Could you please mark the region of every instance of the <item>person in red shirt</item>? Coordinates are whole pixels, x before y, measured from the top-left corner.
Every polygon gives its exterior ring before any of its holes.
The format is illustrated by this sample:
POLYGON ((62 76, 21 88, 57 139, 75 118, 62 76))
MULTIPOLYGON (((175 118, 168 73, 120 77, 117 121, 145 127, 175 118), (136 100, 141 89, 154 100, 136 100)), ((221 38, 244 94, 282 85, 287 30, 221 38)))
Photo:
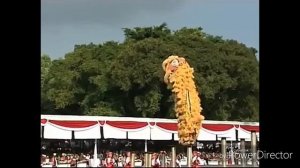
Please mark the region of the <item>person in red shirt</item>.
POLYGON ((157 153, 153 153, 152 158, 152 163, 151 161, 152 168, 159 168, 160 166, 160 162, 158 158, 158 154, 157 153))
POLYGON ((198 151, 193 151, 192 163, 192 167, 195 168, 200 168, 200 157, 197 152, 198 151))
POLYGON ((108 155, 106 159, 105 160, 105 164, 104 162, 105 166, 105 167, 110 168, 114 168, 114 165, 115 161, 113 157, 113 153, 112 152, 108 152, 108 155))
POLYGON ((53 157, 51 158, 50 162, 52 162, 52 167, 55 168, 57 167, 57 162, 56 153, 53 153, 53 157))

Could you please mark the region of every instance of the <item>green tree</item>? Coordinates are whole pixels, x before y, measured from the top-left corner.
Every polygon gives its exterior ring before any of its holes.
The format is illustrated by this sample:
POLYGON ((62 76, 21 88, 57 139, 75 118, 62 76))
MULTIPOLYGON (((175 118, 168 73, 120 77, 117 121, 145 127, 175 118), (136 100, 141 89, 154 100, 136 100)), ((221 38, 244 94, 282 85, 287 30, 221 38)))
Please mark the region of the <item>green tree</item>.
POLYGON ((41 57, 41 86, 45 85, 44 84, 45 78, 46 78, 52 63, 51 60, 51 59, 48 55, 44 54, 41 57))
POLYGON ((163 82, 163 71, 161 67, 162 61, 170 55, 177 55, 185 57, 195 71, 195 80, 200 96, 206 119, 213 120, 233 120, 258 121, 259 106, 258 99, 259 90, 258 81, 258 62, 255 55, 257 51, 234 40, 226 40, 221 37, 207 34, 200 28, 183 28, 172 32, 165 23, 160 26, 128 28, 124 28, 125 41, 121 43, 110 41, 98 45, 92 44, 76 45, 74 51, 67 54, 64 59, 50 61, 52 65, 42 79, 44 84, 42 97, 48 102, 44 106, 51 105, 53 113, 60 114, 96 115, 151 117, 174 118, 174 104, 171 92, 163 82))
POLYGON ((51 59, 48 55, 44 54, 42 55, 41 56, 41 110, 43 114, 51 114, 53 111, 53 106, 52 102, 47 99, 47 96, 45 94, 46 91, 45 86, 45 81, 47 80, 48 76, 48 74, 52 65, 52 63, 51 59))

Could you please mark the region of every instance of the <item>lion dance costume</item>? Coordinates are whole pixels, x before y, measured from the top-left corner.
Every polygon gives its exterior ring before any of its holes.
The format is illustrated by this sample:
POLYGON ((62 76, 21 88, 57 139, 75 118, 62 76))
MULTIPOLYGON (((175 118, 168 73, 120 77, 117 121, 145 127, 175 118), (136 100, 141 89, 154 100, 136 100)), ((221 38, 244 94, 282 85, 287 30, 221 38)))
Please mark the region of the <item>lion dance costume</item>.
POLYGON ((173 93, 175 96, 175 110, 178 123, 178 131, 179 143, 185 146, 189 146, 194 144, 198 136, 204 117, 201 113, 202 111, 200 99, 197 92, 195 83, 193 79, 194 78, 193 74, 194 70, 189 65, 183 57, 176 56, 172 55, 167 58, 167 59, 163 61, 162 66, 165 72, 164 78, 164 82, 171 88, 173 93))

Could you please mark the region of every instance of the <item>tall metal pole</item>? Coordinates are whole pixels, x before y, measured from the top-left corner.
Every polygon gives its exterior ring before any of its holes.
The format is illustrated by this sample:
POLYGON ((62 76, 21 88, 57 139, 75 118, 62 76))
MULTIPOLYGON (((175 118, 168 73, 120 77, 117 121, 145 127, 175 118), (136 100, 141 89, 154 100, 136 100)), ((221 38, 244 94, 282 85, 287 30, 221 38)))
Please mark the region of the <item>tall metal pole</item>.
POLYGON ((161 156, 161 167, 165 167, 165 162, 166 164, 165 157, 165 153, 162 153, 161 156))
POLYGON ((231 140, 230 154, 230 158, 232 166, 233 165, 235 165, 234 155, 233 148, 233 144, 231 140))
POLYGON ((149 154, 147 153, 145 153, 144 158, 144 167, 148 167, 149 163, 149 154))
POLYGON ((171 165, 169 166, 173 167, 176 167, 176 149, 177 148, 173 147, 171 149, 171 165))
POLYGON ((132 153, 131 156, 130 161, 131 167, 135 167, 135 153, 132 153))
POLYGON ((252 160, 252 166, 255 166, 256 168, 257 164, 257 140, 256 133, 255 131, 251 131, 251 147, 252 157, 253 155, 252 160))
POLYGON ((222 166, 225 167, 226 167, 226 138, 224 137, 222 137, 221 142, 221 147, 222 161, 222 166))
POLYGON ((148 162, 149 160, 147 167, 152 167, 152 154, 150 152, 148 156, 148 162))
POLYGON ((240 142, 241 150, 241 163, 242 167, 245 167, 246 165, 246 160, 245 156, 246 158, 245 151, 246 153, 245 148, 245 139, 241 139, 241 144, 240 142))
POLYGON ((147 140, 145 140, 145 153, 147 153, 147 147, 148 143, 147 145, 147 140))
POLYGON ((192 165, 192 146, 188 146, 187 149, 187 167, 191 167, 192 165))

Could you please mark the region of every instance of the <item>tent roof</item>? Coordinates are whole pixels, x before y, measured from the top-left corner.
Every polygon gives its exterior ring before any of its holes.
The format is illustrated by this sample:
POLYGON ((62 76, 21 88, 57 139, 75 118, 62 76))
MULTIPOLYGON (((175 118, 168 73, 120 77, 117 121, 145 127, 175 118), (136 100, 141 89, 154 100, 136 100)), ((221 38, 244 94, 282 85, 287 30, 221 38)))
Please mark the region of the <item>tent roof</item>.
MULTIPOLYGON (((43 134, 46 139, 72 139, 72 132, 73 130, 75 139, 101 139, 100 128, 102 126, 103 138, 128 139, 169 140, 173 139, 178 141, 177 123, 177 119, 146 118, 128 117, 119 117, 97 116, 85 116, 63 115, 41 115, 41 126, 44 126, 44 131, 40 133, 43 134)), ((221 137, 227 137, 228 140, 236 140, 236 131, 237 129, 239 138, 251 138, 251 131, 256 131, 259 135, 259 123, 257 122, 220 121, 204 120, 202 126, 200 133, 197 139, 200 140, 207 140, 216 141, 216 136, 221 137)))

